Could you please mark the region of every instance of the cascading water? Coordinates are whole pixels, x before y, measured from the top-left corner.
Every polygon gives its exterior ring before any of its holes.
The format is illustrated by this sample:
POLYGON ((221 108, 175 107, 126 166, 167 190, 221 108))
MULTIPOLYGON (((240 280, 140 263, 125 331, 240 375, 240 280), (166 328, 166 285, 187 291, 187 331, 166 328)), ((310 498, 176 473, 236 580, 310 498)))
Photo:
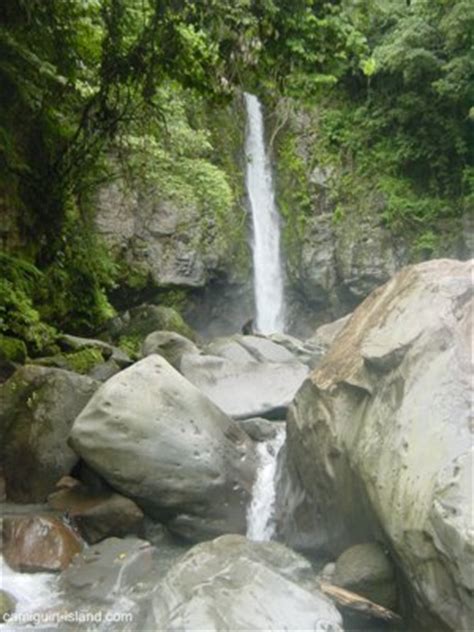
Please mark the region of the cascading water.
POLYGON ((246 184, 250 203, 253 226, 253 248, 254 286, 256 310, 256 329, 261 333, 269 334, 284 331, 283 275, 280 252, 280 220, 275 203, 271 167, 265 147, 263 118, 261 104, 256 96, 244 93, 247 115, 247 132, 245 148, 247 157, 246 184))
POLYGON ((23 573, 12 570, 0 555, 0 566, 1 588, 11 594, 17 601, 15 615, 12 622, 8 623, 8 618, 5 619, 5 623, 1 626, 2 632, 14 632, 24 625, 38 623, 35 629, 43 629, 41 613, 45 613, 49 609, 54 607, 59 601, 59 592, 56 585, 57 575, 50 573, 23 573))
POLYGON ((261 541, 269 541, 275 533, 275 523, 273 519, 274 514, 276 494, 275 479, 278 455, 285 441, 286 431, 284 427, 278 429, 275 438, 269 441, 259 443, 257 449, 259 460, 259 466, 252 492, 252 500, 247 511, 247 537, 252 540, 261 541))

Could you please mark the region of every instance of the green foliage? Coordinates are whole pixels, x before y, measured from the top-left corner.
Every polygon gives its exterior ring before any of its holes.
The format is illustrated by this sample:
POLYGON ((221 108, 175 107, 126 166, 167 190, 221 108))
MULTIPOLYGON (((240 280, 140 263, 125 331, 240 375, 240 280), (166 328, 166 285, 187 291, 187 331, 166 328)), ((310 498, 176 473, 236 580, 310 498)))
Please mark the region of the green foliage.
POLYGON ((185 94, 175 85, 169 84, 157 90, 156 99, 167 125, 154 124, 144 134, 139 127, 136 134, 124 136, 121 140, 121 149, 125 152, 128 168, 133 180, 155 185, 159 189, 162 199, 170 199, 177 203, 200 207, 203 213, 209 210, 216 219, 224 218, 234 203, 233 193, 224 172, 208 160, 213 149, 210 139, 210 132, 204 127, 195 130, 190 124, 186 110, 188 103, 193 97, 191 93, 185 94))
POLYGON ((278 196, 280 211, 284 219, 283 234, 286 250, 291 260, 298 256, 299 247, 305 231, 306 220, 312 213, 311 187, 308 176, 308 169, 304 159, 298 152, 296 137, 290 134, 285 134, 281 140, 278 149, 278 166, 280 177, 278 181, 278 196))
POLYGON ((3 275, 0 279, 0 334, 17 337, 27 342, 31 354, 37 354, 53 347, 56 336, 56 330, 43 322, 38 311, 34 306, 34 298, 38 287, 44 280, 43 274, 33 265, 21 259, 0 252, 0 265, 3 275))
POLYGON ((380 190, 385 194, 386 204, 382 216, 385 222, 393 228, 401 230, 405 227, 416 229, 432 225, 434 221, 444 217, 449 217, 457 214, 458 209, 453 206, 453 200, 426 195, 421 195, 414 190, 409 181, 399 178, 384 177, 379 180, 380 190))
POLYGON ((25 343, 21 340, 0 334, 0 358, 12 362, 22 363, 26 360, 27 352, 25 343))
POLYGON ((46 281, 43 285, 41 313, 45 319, 55 322, 69 331, 73 329, 75 333, 87 333, 99 327, 116 313, 107 299, 107 289, 113 288, 118 269, 110 256, 106 247, 78 214, 76 209, 71 207, 61 237, 61 245, 55 250, 54 258, 45 271, 46 281))
POLYGON ((440 234, 435 234, 432 230, 428 230, 428 231, 421 233, 415 241, 413 247, 415 255, 422 259, 428 258, 434 254, 439 251, 440 243, 440 234))

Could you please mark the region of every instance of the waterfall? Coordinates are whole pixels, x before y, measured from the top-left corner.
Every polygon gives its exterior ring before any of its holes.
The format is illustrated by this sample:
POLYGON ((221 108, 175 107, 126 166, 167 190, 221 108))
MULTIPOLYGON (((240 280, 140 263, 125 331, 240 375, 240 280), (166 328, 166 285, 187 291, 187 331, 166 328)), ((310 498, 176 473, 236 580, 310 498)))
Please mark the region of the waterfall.
POLYGON ((269 441, 259 443, 257 447, 259 462, 256 479, 252 491, 252 500, 248 508, 247 517, 247 537, 252 540, 261 541, 267 541, 271 539, 275 532, 274 514, 276 493, 275 482, 278 455, 285 441, 286 431, 284 427, 277 430, 275 438, 269 441))
POLYGON ((253 249, 254 285, 256 312, 256 329, 263 334, 282 332, 284 328, 283 275, 280 253, 280 222, 275 203, 270 161, 265 148, 263 116, 261 104, 256 96, 244 93, 247 115, 247 131, 245 149, 247 158, 246 183, 250 203, 253 227, 253 249))

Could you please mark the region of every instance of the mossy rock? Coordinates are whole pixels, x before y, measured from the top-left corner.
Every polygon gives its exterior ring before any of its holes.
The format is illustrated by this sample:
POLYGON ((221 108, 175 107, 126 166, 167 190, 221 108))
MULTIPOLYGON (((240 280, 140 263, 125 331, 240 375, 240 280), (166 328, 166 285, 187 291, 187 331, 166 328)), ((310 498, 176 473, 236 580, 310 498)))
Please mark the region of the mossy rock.
POLYGON ((41 366, 25 365, 16 371, 14 375, 0 386, 0 459, 3 464, 7 496, 10 501, 28 503, 44 502, 48 494, 54 490, 56 482, 63 476, 70 473, 79 458, 67 444, 72 424, 99 385, 95 380, 69 371, 41 366))
POLYGON ((91 370, 105 361, 103 354, 98 348, 85 348, 83 349, 69 353, 62 353, 47 357, 34 359, 31 363, 36 365, 59 368, 72 371, 79 374, 84 375, 88 374, 91 370))
MULTIPOLYGON (((115 339, 119 339, 121 348, 124 349, 124 343, 127 341, 137 343, 142 341, 151 333, 158 331, 169 331, 178 333, 191 340, 196 340, 196 334, 177 311, 173 308, 161 305, 145 305, 147 304, 131 309, 110 322, 109 330, 111 334, 115 339)), ((131 343, 126 350, 133 354, 134 347, 131 343)), ((135 348, 139 349, 139 345, 135 348)))
POLYGON ((119 348, 131 358, 135 360, 141 359, 142 336, 135 334, 136 335, 121 336, 118 341, 119 348))
POLYGON ((104 357, 100 350, 92 348, 86 348, 73 353, 66 354, 65 357, 72 370, 80 374, 87 374, 98 365, 104 363, 104 357))
POLYGON ((3 361, 19 363, 24 363, 27 356, 27 351, 25 343, 21 340, 0 334, 0 361, 3 361))
POLYGON ((10 616, 14 613, 16 609, 16 605, 17 601, 13 595, 4 590, 0 590, 0 622, 5 622, 8 616, 10 616))

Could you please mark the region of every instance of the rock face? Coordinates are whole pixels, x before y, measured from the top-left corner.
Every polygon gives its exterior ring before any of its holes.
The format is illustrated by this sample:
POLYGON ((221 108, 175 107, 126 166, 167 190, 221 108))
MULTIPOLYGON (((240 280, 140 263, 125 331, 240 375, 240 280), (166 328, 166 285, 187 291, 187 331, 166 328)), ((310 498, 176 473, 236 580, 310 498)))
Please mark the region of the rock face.
POLYGON ((81 551, 82 545, 78 537, 63 523, 55 518, 44 516, 36 516, 32 517, 3 518, 3 554, 7 563, 12 569, 23 572, 62 571, 68 566, 75 555, 81 551))
POLYGON ((306 338, 317 325, 339 317, 351 311, 376 288, 387 281, 401 268, 415 261, 436 257, 469 258, 472 254, 473 232, 468 220, 460 217, 445 218, 432 223, 433 244, 423 245, 426 225, 420 224, 419 229, 402 232, 386 219, 392 214, 393 199, 380 178, 379 184, 359 175, 363 170, 355 155, 341 164, 339 156, 321 153, 321 144, 326 136, 325 122, 328 111, 322 104, 304 105, 292 103, 290 109, 286 98, 275 105, 274 120, 276 181, 280 206, 285 209, 286 221, 283 225, 283 234, 286 247, 285 257, 288 279, 288 315, 289 331, 306 338))
POLYGON ((228 339, 222 339, 211 344, 207 350, 213 355, 183 355, 181 362, 181 371, 186 378, 195 385, 230 416, 240 419, 262 416, 283 419, 292 399, 308 372, 308 367, 300 362, 287 348, 263 337, 251 336, 235 336, 228 339))
POLYGON ((159 192, 151 188, 128 192, 122 182, 109 185, 101 191, 98 201, 96 218, 97 230, 115 251, 124 253, 128 262, 151 276, 153 283, 158 286, 175 286, 202 287, 215 271, 225 269, 228 253, 225 240, 219 238, 216 227, 203 220, 203 212, 194 204, 177 204, 170 200, 163 199, 159 192))
POLYGON ((5 384, 0 386, 0 446, 6 484, 6 492, 9 500, 21 502, 42 502, 54 489, 55 483, 61 476, 68 474, 77 461, 77 457, 67 444, 68 436, 74 420, 96 390, 98 383, 90 378, 59 369, 30 366, 21 367, 5 384))
POLYGON ((184 378, 163 357, 152 355, 125 370, 104 384, 76 420, 71 435, 71 445, 82 458, 117 490, 134 499, 149 514, 167 522, 170 529, 193 540, 228 532, 246 532, 245 512, 255 473, 255 451, 253 443, 243 431, 205 396, 184 378))
POLYGON ((307 561, 281 545, 274 543, 253 543, 242 537, 229 535, 196 546, 177 562, 156 589, 146 629, 175 630, 189 631, 194 630, 218 631, 223 630, 305 630, 342 632, 341 616, 331 602, 318 592, 311 566, 307 561))
POLYGON ((473 616, 472 603, 474 551, 472 524, 472 427, 471 420, 472 372, 470 355, 472 328, 472 264, 448 260, 438 260, 406 268, 391 281, 371 294, 357 310, 333 344, 322 364, 303 385, 291 409, 288 424, 288 461, 314 508, 319 544, 337 553, 357 542, 374 539, 374 535, 384 538, 402 569, 414 596, 416 613, 429 611, 437 629, 468 629, 473 616))
POLYGON ((359 594, 380 605, 393 610, 397 609, 397 595, 394 568, 380 544, 376 543, 366 543, 353 546, 346 550, 337 560, 331 580, 334 584, 359 594))

